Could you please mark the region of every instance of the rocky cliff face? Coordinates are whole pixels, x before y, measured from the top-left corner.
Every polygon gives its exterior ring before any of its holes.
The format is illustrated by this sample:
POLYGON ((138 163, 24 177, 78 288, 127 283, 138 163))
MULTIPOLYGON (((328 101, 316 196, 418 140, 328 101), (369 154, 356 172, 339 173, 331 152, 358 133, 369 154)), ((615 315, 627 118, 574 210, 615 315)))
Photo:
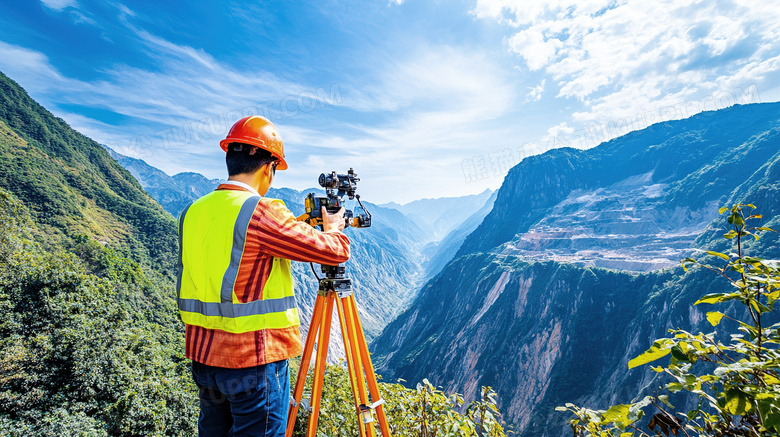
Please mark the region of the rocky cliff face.
MULTIPOLYGON (((707 330, 702 309, 690 307, 699 295, 729 287, 707 272, 683 272, 679 269, 656 269, 673 265, 681 257, 705 246, 724 249, 716 207, 747 200, 757 204, 771 227, 780 222, 780 103, 736 107, 686 120, 661 124, 617 139, 587 151, 557 150, 524 161, 511 170, 498 194, 492 211, 465 241, 455 259, 424 286, 413 304, 384 330, 373 345, 380 372, 388 379, 401 378, 414 383, 424 377, 471 400, 482 386, 492 386, 499 394, 502 410, 521 436, 567 436, 566 415, 554 412, 554 407, 569 402, 598 406, 630 401, 654 376, 645 369, 627 370, 627 362, 672 327, 707 330)), ((768 258, 780 256, 778 237, 770 234, 751 249, 768 258)))
POLYGON ((715 216, 720 205, 717 201, 713 200, 696 209, 685 206, 668 207, 667 196, 670 185, 666 183, 654 183, 652 171, 645 174, 635 175, 605 187, 575 190, 554 206, 537 222, 530 226, 528 230, 517 234, 497 249, 501 254, 518 256, 531 260, 551 260, 574 263, 580 265, 634 271, 649 271, 678 265, 680 259, 690 256, 696 239, 715 216))

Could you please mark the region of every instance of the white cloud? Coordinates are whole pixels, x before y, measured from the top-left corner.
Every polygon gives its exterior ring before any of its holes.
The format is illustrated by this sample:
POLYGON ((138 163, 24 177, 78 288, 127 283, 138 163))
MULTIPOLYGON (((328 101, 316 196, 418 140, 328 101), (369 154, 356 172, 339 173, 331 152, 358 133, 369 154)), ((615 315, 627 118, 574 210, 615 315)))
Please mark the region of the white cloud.
POLYGON ((77 0, 40 0, 43 5, 48 8, 57 11, 61 11, 68 7, 77 7, 77 0))
POLYGON ((510 49, 524 58, 528 67, 532 70, 538 70, 548 65, 556 56, 559 48, 564 45, 561 41, 553 37, 548 38, 538 29, 529 28, 518 33, 511 37, 508 42, 510 49))
POLYGON ((70 17, 74 24, 84 24, 99 28, 101 28, 100 24, 91 17, 89 12, 79 4, 77 0, 40 0, 44 7, 59 13, 64 13, 63 16, 70 17))
MULTIPOLYGON (((489 151, 517 141, 508 130, 496 133, 489 124, 509 111, 517 97, 509 76, 481 51, 445 46, 421 47, 389 65, 376 66, 376 72, 356 82, 346 81, 340 87, 341 98, 327 103, 343 107, 347 114, 315 113, 314 118, 298 119, 292 114, 278 122, 293 164, 278 182, 300 189, 314 184, 312 170, 318 174, 340 162, 370 176, 364 185, 367 200, 373 191, 376 200, 412 200, 421 196, 458 195, 461 190, 478 188, 465 184, 460 162, 485 147, 489 151), (365 124, 357 124, 352 118, 356 111, 373 119, 365 124), (397 186, 399 180, 418 181, 413 184, 397 186), (424 192, 417 188, 423 180, 424 192)), ((0 69, 19 82, 48 107, 80 131, 122 153, 143 159, 171 174, 183 171, 198 171, 210 177, 222 177, 224 162, 216 145, 233 121, 248 112, 258 113, 258 106, 272 101, 277 109, 285 98, 311 92, 313 87, 281 79, 261 70, 241 71, 223 64, 203 50, 174 43, 138 28, 132 31, 160 70, 152 71, 121 64, 113 66, 102 81, 83 81, 61 75, 41 53, 0 42, 0 69), (70 103, 114 112, 126 118, 117 126, 56 108, 70 103)))
POLYGON ((770 2, 753 2, 745 0, 724 2, 661 0, 649 2, 644 0, 553 0, 479 0, 473 12, 479 18, 496 20, 509 25, 512 30, 507 42, 509 50, 522 58, 528 69, 542 71, 556 83, 559 98, 573 99, 584 105, 585 109, 576 113, 577 120, 593 122, 618 118, 645 111, 670 102, 703 97, 726 88, 745 87, 758 82, 759 86, 774 87, 768 80, 780 70, 780 8, 770 2))
POLYGON ((121 150, 136 151, 133 155, 141 157, 150 153, 148 149, 154 149, 155 164, 164 170, 174 173, 185 169, 190 170, 209 171, 195 166, 188 155, 181 152, 206 153, 213 149, 218 136, 224 134, 233 120, 241 117, 243 108, 256 114, 266 102, 277 102, 289 95, 296 96, 308 90, 304 86, 279 79, 269 73, 239 71, 223 66, 206 53, 186 46, 177 45, 142 31, 137 31, 137 36, 161 70, 151 71, 120 64, 105 72, 106 79, 88 82, 63 76, 49 62, 46 56, 38 52, 0 42, 0 70, 16 80, 47 107, 70 122, 73 127, 89 135, 96 140, 121 150), (80 105, 114 112, 129 120, 120 126, 112 126, 87 117, 78 117, 70 111, 62 114, 55 105, 80 105), (208 117, 213 127, 193 133, 193 125, 208 117), (165 129, 175 128, 175 140, 163 141, 165 129))
POLYGON ((536 150, 531 150, 527 153, 542 153, 552 148, 563 147, 578 147, 582 148, 584 145, 573 139, 572 136, 576 131, 574 127, 569 126, 567 122, 562 122, 547 129, 546 135, 541 139, 540 144, 536 150))
POLYGON ((570 134, 574 132, 574 128, 568 126, 566 122, 562 122, 552 127, 547 130, 548 137, 554 137, 559 136, 565 134, 570 134))
MULTIPOLYGON (((372 174, 364 186, 400 200, 462 192, 463 187, 462 159, 537 140, 543 147, 549 140, 578 137, 584 128, 693 102, 695 108, 713 109, 708 99, 720 90, 745 89, 755 83, 764 96, 764 88, 780 81, 780 9, 769 2, 730 0, 726 2, 613 0, 479 0, 472 13, 480 19, 496 21, 508 31, 502 48, 480 46, 479 38, 464 45, 422 42, 416 34, 414 48, 393 56, 369 55, 350 69, 332 68, 338 73, 339 99, 327 102, 328 110, 297 118, 288 114, 278 122, 294 164, 279 180, 299 188, 312 185, 311 169, 318 172, 339 162, 354 166, 362 174, 372 174), (543 101, 529 123, 524 102, 543 101), (413 185, 398 186, 398 179, 419 181, 413 185), (522 63, 516 72, 506 65, 522 63)), ((81 105, 122 114, 123 120, 114 125, 62 110, 57 114, 97 140, 140 157, 169 172, 193 170, 220 177, 223 168, 216 142, 241 111, 261 112, 266 103, 280 103, 331 83, 318 83, 319 73, 299 81, 288 71, 276 75, 252 65, 229 65, 201 48, 176 43, 137 27, 142 20, 121 4, 115 4, 119 21, 144 53, 153 69, 120 63, 100 72, 102 80, 85 81, 63 76, 42 53, 0 42, 0 69, 18 81, 47 107, 81 105), (167 149, 149 143, 173 127, 181 141, 170 141, 167 149)), ((75 21, 93 18, 73 0, 45 0, 51 10, 65 10, 75 21)), ((267 19, 258 7, 242 20, 250 27, 267 19)), ((391 45, 370 47, 392 50, 391 45)), ((393 6, 403 0, 387 0, 393 6)))
MULTIPOLYGON (((300 144, 316 144, 330 153, 309 154, 303 167, 320 168, 334 162, 349 162, 358 172, 373 175, 364 184, 366 190, 393 190, 392 198, 412 200, 423 196, 455 195, 472 186, 466 186, 461 165, 464 158, 514 145, 517 141, 516 132, 503 126, 496 128, 490 124, 499 119, 517 103, 518 97, 506 73, 481 52, 457 47, 422 47, 390 66, 381 66, 375 83, 360 92, 354 89, 345 90, 344 105, 371 114, 390 114, 385 122, 366 124, 349 123, 355 134, 347 138, 339 133, 287 127, 287 138, 300 144), (419 188, 410 188, 398 181, 418 181, 419 188)), ((493 179, 494 184, 500 183, 500 179, 493 179)))
POLYGON ((57 85, 66 79, 58 73, 50 64, 48 59, 44 54, 0 41, 0 70, 12 78, 23 81, 23 86, 30 92, 43 92, 53 87, 57 87, 57 85))
POLYGON ((345 103, 358 109, 366 111, 382 110, 424 112, 448 112, 454 114, 468 113, 470 117, 481 119, 491 119, 502 113, 513 103, 514 91, 504 73, 490 58, 480 51, 448 46, 420 46, 405 57, 376 68, 381 72, 374 81, 369 81, 345 97, 345 103))
POLYGON ((526 101, 538 101, 541 99, 546 83, 546 79, 543 79, 538 85, 529 88, 529 92, 526 95, 526 101))

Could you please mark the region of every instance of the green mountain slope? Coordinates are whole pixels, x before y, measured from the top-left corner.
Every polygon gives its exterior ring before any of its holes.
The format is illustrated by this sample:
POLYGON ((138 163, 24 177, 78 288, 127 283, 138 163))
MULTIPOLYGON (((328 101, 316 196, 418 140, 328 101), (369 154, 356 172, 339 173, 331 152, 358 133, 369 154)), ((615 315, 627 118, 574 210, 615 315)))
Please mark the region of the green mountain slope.
POLYGON ((12 194, 0 188, 0 436, 73 436, 194 435, 197 405, 184 351, 181 332, 174 302, 159 284, 143 273, 140 265, 87 237, 76 237, 69 244, 70 250, 48 244, 44 247, 33 238, 47 230, 36 225, 29 210, 12 194))
POLYGON ((62 120, 57 118, 30 98, 28 94, 12 80, 0 72, 0 186, 13 193, 30 209, 33 219, 55 241, 64 241, 78 233, 87 235, 112 246, 129 256, 168 274, 172 274, 176 253, 176 229, 174 220, 146 193, 128 171, 123 168, 97 143, 73 130, 62 120))
MULTIPOLYGON (((502 410, 521 436, 570 436, 566 415, 554 412, 554 407, 568 402, 596 406, 627 402, 651 381, 654 374, 648 369, 627 370, 627 363, 671 327, 709 331, 703 310, 690 305, 703 294, 729 288, 709 274, 671 269, 641 273, 591 268, 537 257, 545 251, 579 243, 579 252, 607 250, 618 254, 632 250, 612 230, 623 229, 627 236, 641 217, 651 217, 660 237, 698 231, 693 247, 725 249, 721 242, 723 224, 716 207, 743 201, 755 202, 769 227, 780 225, 780 103, 736 107, 688 120, 659 124, 587 151, 557 150, 524 161, 510 171, 487 218, 466 240, 455 259, 423 287, 416 301, 372 343, 382 375, 414 382, 423 376, 450 391, 464 392, 466 399, 473 399, 479 386, 490 385, 499 393, 502 410), (587 224, 607 230, 584 241, 574 241, 568 236, 587 224), (649 209, 641 216, 636 205, 649 209)), ((780 241, 777 235, 769 235, 747 249, 764 258, 780 258, 780 241)))
POLYGON ((173 278, 177 238, 175 222, 100 145, 76 132, 31 99, 21 87, 0 72, 0 436, 135 435, 194 435, 197 401, 184 353, 183 328, 175 308, 173 278))

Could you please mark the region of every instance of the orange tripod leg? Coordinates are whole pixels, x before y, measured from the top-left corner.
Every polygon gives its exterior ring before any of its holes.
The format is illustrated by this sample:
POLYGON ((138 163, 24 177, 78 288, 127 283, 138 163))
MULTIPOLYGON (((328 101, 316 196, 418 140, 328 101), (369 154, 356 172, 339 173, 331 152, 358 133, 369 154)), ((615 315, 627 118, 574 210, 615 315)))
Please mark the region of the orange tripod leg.
MULTIPOLYGON (((350 294, 342 298, 337 297, 337 293, 332 290, 323 295, 318 294, 315 304, 293 396, 293 402, 289 410, 286 437, 292 436, 299 405, 302 398, 311 357, 316 343, 317 353, 313 374, 311 397, 311 408, 306 437, 316 437, 327 358, 334 304, 337 307, 355 407, 358 418, 359 433, 360 437, 376 437, 376 426, 373 421, 363 423, 363 414, 371 411, 364 411, 369 406, 369 394, 374 403, 381 399, 376 378, 369 354, 364 332, 358 314, 354 295, 350 294)), ((374 407, 383 437, 390 437, 390 432, 383 407, 380 403, 374 407)))
POLYGON ((322 318, 322 322, 320 326, 314 377, 312 385, 312 400, 311 404, 312 410, 309 419, 307 433, 307 437, 315 437, 316 433, 324 375, 326 364, 327 354, 332 318, 335 295, 331 293, 326 297, 325 312, 322 318))
MULTIPOLYGON (((358 389, 359 398, 362 405, 369 405, 364 375, 364 370, 362 364, 363 361, 358 343, 355 314, 350 308, 351 304, 354 303, 354 295, 350 295, 342 300, 344 306, 347 329, 346 334, 350 341, 350 350, 353 357, 358 389)), ((376 435, 374 424, 369 422, 366 427, 366 435, 373 437, 376 435)), ((362 424, 362 417, 359 417, 359 420, 362 424)))
MULTIPOLYGON (((351 318, 353 319, 355 328, 355 337, 357 341, 366 375, 366 379, 371 397, 374 402, 382 398, 379 392, 375 371, 371 361, 363 329, 359 317, 355 299, 353 294, 348 299, 345 306, 345 311, 351 314, 351 318)), ((380 426, 381 433, 385 437, 390 437, 390 432, 383 405, 379 405, 375 409, 380 426)))
POLYGON ((304 389, 311 358, 320 327, 323 312, 325 305, 326 298, 322 295, 318 295, 315 301, 315 305, 312 313, 312 317, 307 335, 304 349, 293 395, 294 403, 289 406, 287 426, 285 437, 291 437, 292 435, 304 389))
POLYGON ((362 375, 360 375, 356 366, 356 358, 352 351, 353 339, 348 334, 348 330, 346 316, 343 299, 339 298, 336 301, 339 318, 347 363, 347 368, 349 375, 354 401, 354 405, 358 420, 359 434, 362 437, 366 435, 365 427, 361 419, 360 405, 361 401, 358 395, 358 384, 362 383, 362 375))

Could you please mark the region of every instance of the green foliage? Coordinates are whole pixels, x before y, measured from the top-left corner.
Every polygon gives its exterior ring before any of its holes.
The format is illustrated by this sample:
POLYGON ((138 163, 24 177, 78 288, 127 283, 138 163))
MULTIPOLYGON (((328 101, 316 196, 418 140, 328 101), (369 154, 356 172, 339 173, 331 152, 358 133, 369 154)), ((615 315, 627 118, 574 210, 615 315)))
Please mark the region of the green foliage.
MULTIPOLYGON (((482 387, 481 398, 470 403, 463 414, 457 411, 463 407, 464 402, 461 396, 454 394, 448 396, 428 381, 424 380, 414 388, 408 388, 399 383, 379 383, 379 389, 385 401, 383 406, 392 436, 397 437, 504 437, 506 433, 500 419, 495 392, 489 387, 482 387)), ((324 382, 324 391, 321 397, 321 408, 318 420, 317 435, 324 437, 350 437, 358 435, 357 413, 347 370, 343 364, 327 366, 324 382)), ((299 437, 305 436, 309 415, 305 408, 300 408, 293 436, 299 437)), ((310 377, 304 395, 304 399, 310 398, 310 377)), ((374 413, 377 435, 382 435, 374 413)))
POLYGON ((64 122, 39 105, 17 84, 0 72, 0 187, 12 192, 29 208, 32 218, 41 228, 34 230, 40 240, 55 246, 68 243, 75 235, 82 234, 107 243, 125 256, 168 275, 172 275, 176 260, 177 238, 175 221, 144 191, 131 174, 110 157, 107 151, 94 141, 73 130, 64 122))
POLYGON ((716 327, 726 318, 734 328, 727 343, 716 340, 716 334, 693 333, 678 329, 670 330, 671 336, 655 341, 650 349, 629 362, 629 368, 644 365, 670 355, 670 364, 652 369, 670 380, 654 395, 645 397, 639 402, 614 406, 605 411, 588 409, 569 404, 556 410, 572 413, 577 417, 568 421, 575 436, 621 437, 658 435, 739 436, 780 436, 780 349, 780 322, 767 326, 766 320, 780 296, 780 261, 747 256, 743 252, 743 238, 753 236, 757 241, 761 232, 775 232, 768 227, 748 227, 747 222, 763 216, 745 210, 757 208, 751 204, 737 204, 730 208, 721 208, 720 214, 728 212, 729 230, 723 237, 734 242, 736 253, 728 254, 706 250, 709 256, 725 261, 723 266, 715 266, 689 258, 682 261, 683 268, 698 267, 710 270, 725 279, 730 286, 729 291, 706 294, 694 304, 738 303, 743 307, 750 320, 743 321, 719 311, 707 312, 707 320, 716 327), (679 395, 686 393, 695 396, 694 408, 686 412, 674 412, 668 395, 662 392, 679 395), (647 425, 648 434, 638 426, 650 407, 653 413, 647 425))
POLYGON ((183 350, 183 327, 177 315, 172 278, 177 246, 175 222, 100 145, 75 131, 32 100, 20 86, 0 73, 0 435, 193 435, 198 402, 183 350))
POLYGON ((380 384, 380 389, 389 404, 386 408, 392 436, 422 437, 445 436, 460 436, 501 437, 506 435, 497 404, 496 393, 489 387, 482 387, 480 399, 470 402, 463 415, 457 412, 465 403, 459 394, 446 395, 425 379, 413 389, 407 388, 400 384, 380 384))
POLYGON ((144 274, 139 265, 120 256, 114 251, 86 238, 77 239, 82 259, 72 252, 59 249, 44 249, 31 238, 38 233, 25 207, 9 193, 0 190, 0 434, 12 436, 47 435, 121 436, 142 435, 193 435, 197 406, 196 392, 183 355, 181 328, 172 316, 160 315, 159 311, 175 313, 169 306, 141 305, 150 297, 162 294, 144 274))

